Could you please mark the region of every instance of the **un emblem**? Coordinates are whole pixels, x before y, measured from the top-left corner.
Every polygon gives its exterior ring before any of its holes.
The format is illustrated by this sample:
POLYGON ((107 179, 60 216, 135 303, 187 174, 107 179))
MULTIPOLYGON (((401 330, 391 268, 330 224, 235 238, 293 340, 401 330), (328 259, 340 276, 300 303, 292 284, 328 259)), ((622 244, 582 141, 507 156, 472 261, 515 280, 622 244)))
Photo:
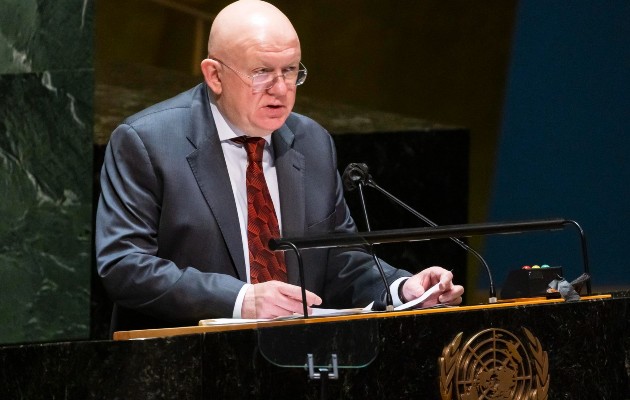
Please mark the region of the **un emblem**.
POLYGON ((463 332, 459 333, 451 343, 445 347, 438 361, 440 372, 440 391, 442 400, 450 400, 454 398, 460 400, 527 400, 546 400, 548 396, 549 381, 548 358, 539 341, 528 329, 524 328, 526 346, 514 333, 501 329, 487 329, 479 332, 473 336, 461 347, 463 332))

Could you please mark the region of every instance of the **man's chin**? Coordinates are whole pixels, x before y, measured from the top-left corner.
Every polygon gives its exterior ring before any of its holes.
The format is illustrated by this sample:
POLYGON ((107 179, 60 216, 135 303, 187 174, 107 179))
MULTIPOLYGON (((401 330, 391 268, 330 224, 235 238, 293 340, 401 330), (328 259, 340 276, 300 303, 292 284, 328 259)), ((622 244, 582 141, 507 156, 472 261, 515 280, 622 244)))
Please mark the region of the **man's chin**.
POLYGON ((259 125, 260 130, 266 132, 270 133, 282 127, 287 119, 288 115, 287 115, 280 118, 269 118, 259 125))

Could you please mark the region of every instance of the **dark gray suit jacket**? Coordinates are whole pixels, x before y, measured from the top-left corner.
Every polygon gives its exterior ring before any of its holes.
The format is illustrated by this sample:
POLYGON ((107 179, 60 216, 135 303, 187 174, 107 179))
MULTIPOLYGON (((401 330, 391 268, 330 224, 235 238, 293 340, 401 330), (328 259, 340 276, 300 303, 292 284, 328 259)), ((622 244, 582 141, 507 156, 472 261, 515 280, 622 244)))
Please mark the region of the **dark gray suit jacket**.
MULTIPOLYGON (((101 190, 96 223, 96 248, 97 268, 109 295, 115 303, 112 330, 137 329, 183 325, 196 325, 201 318, 231 317, 237 294, 246 280, 244 256, 235 202, 221 146, 209 106, 206 84, 201 85, 126 119, 113 133, 107 148, 101 176, 101 190)), ((272 134, 280 196, 283 236, 298 236, 352 231, 356 229, 345 202, 332 139, 326 130, 309 118, 293 113, 282 128, 272 134)), ((385 288, 371 258, 362 247, 339 250, 308 250, 303 253, 306 287, 323 298, 323 307, 340 308, 362 306, 382 297, 385 288)), ((288 283, 299 284, 296 260, 292 253, 287 252, 288 283)), ((390 281, 410 274, 384 264, 390 281)))

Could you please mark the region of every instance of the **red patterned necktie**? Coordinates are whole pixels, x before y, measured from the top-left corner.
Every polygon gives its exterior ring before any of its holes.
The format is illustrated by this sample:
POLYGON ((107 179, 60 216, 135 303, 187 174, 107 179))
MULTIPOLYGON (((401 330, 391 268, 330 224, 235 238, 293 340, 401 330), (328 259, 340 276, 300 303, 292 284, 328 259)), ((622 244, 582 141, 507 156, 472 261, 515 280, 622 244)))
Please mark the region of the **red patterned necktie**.
POLYGON ((246 174, 247 200, 248 204, 247 231, 250 266, 250 277, 253 284, 272 280, 287 281, 286 265, 283 252, 272 252, 268 247, 268 243, 271 238, 280 236, 278 221, 270 194, 268 189, 263 171, 262 162, 265 138, 241 136, 232 140, 243 145, 247 151, 248 163, 246 174))

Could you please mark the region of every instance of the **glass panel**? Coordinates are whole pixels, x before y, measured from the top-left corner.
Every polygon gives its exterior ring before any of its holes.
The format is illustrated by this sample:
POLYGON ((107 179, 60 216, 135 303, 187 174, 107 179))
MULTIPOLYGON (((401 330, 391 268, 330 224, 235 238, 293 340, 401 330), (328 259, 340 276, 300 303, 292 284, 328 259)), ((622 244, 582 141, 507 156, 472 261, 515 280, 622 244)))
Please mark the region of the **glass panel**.
POLYGON ((328 367, 331 362, 331 354, 337 354, 338 368, 360 368, 369 365, 376 357, 378 353, 378 326, 375 319, 370 318, 347 321, 325 321, 321 318, 310 318, 294 325, 271 327, 258 326, 258 338, 261 353, 268 361, 278 366, 287 367, 304 368, 307 363, 307 355, 312 353, 314 367, 328 367))
MULTIPOLYGON (((321 316, 305 318, 298 316, 290 322, 262 323, 258 325, 258 337, 261 354, 270 362, 278 366, 287 367, 304 368, 307 364, 308 354, 312 354, 314 368, 325 368, 331 364, 331 355, 336 354, 338 368, 358 368, 368 366, 377 357, 378 333, 378 326, 375 320, 368 317, 359 319, 346 320, 342 317, 321 316)), ((311 236, 296 238, 286 241, 295 247, 284 247, 289 283, 298 287, 301 285, 300 263, 308 281, 308 268, 320 268, 326 257, 322 258, 322 248, 354 246, 361 244, 367 245, 361 235, 331 235, 311 236)), ((335 310, 341 312, 358 313, 362 310, 335 310)), ((368 305, 362 303, 361 308, 368 305)), ((306 281, 306 288, 310 283, 306 281)), ((256 304, 263 304, 262 300, 256 304)))

